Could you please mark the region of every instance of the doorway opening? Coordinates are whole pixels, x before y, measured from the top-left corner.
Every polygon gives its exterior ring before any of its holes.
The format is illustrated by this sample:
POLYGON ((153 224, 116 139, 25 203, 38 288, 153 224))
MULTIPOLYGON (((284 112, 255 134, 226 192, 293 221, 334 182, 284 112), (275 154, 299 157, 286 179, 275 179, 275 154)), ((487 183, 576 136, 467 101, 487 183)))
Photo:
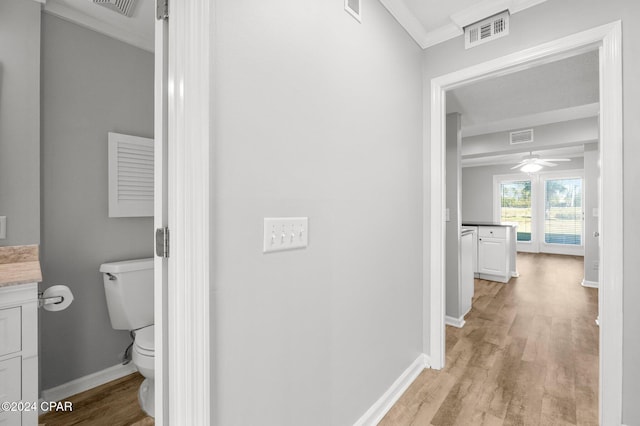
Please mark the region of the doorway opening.
POLYGON ((430 200, 430 211, 425 213, 425 240, 430 242, 429 273, 425 280, 425 311, 429 313, 425 319, 425 352, 430 355, 432 368, 444 368, 445 337, 444 326, 445 298, 445 134, 446 92, 479 81, 511 73, 595 49, 599 49, 600 87, 600 139, 599 161, 601 165, 601 178, 599 187, 611 190, 601 191, 600 231, 600 249, 599 292, 601 325, 599 342, 600 364, 599 387, 601 424, 616 424, 621 422, 622 346, 622 199, 614 195, 622 185, 622 134, 621 23, 616 22, 513 54, 431 80, 431 137, 425 148, 431 167, 427 169, 425 197, 430 200))

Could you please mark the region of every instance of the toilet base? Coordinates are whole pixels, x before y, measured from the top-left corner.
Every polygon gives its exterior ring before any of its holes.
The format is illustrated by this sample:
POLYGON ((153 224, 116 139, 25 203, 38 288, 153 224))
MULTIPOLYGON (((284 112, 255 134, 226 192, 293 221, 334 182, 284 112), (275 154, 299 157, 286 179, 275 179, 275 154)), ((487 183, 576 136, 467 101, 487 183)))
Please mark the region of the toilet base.
POLYGON ((139 389, 138 395, 139 403, 143 411, 148 415, 155 418, 155 385, 153 379, 146 378, 142 383, 139 389))

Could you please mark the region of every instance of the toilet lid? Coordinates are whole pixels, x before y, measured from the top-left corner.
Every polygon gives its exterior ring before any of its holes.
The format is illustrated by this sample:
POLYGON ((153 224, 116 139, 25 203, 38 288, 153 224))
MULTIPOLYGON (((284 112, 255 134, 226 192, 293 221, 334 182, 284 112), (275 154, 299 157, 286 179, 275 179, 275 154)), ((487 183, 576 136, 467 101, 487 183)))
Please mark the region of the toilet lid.
POLYGON ((140 348, 146 351, 154 351, 155 346, 154 345, 154 326, 152 325, 136 330, 135 335, 135 345, 140 348))

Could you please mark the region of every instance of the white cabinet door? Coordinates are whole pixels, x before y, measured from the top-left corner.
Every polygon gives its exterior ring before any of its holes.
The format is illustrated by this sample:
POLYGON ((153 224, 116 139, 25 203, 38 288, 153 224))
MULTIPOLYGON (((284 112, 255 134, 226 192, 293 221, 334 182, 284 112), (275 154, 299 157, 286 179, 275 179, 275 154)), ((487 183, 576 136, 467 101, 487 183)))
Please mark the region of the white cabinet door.
POLYGON ((507 275, 507 261, 506 240, 493 238, 481 237, 478 240, 478 272, 481 274, 485 274, 505 276, 507 275))
POLYGON ((0 309, 0 356, 20 351, 21 349, 21 307, 15 307, 8 309, 0 309))
MULTIPOLYGON (((0 362, 0 402, 17 402, 21 400, 21 357, 15 357, 0 362)), ((0 424, 4 426, 21 426, 21 413, 18 411, 4 411, 0 408, 0 424)))

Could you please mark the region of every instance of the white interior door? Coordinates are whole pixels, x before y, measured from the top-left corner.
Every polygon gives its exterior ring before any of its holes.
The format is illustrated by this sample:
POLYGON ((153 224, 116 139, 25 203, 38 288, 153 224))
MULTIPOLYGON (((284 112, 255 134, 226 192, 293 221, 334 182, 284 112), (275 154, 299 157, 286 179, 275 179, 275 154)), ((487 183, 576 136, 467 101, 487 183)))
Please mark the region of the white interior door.
MULTIPOLYGON (((155 92, 154 129, 155 149, 154 228, 159 229, 168 228, 168 207, 167 186, 168 170, 167 163, 168 141, 168 66, 168 21, 164 19, 157 19, 155 27, 155 63, 154 76, 155 92)), ((155 362, 155 426, 167 425, 168 411, 168 359, 167 318, 168 258, 159 256, 156 252, 154 264, 155 362)))

